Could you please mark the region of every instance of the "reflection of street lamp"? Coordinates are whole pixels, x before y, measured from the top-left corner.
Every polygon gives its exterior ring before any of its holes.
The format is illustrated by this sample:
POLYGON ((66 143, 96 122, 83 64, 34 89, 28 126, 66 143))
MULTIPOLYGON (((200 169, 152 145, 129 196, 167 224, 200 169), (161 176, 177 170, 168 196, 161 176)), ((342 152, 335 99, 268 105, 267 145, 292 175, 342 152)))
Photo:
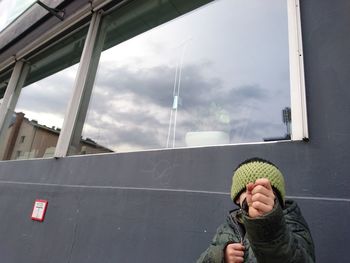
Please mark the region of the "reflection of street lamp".
POLYGON ((283 122, 286 126, 287 130, 287 132, 286 136, 289 137, 290 137, 291 133, 290 129, 291 123, 291 108, 289 107, 285 107, 282 111, 282 116, 283 122))
POLYGON ((179 60, 178 61, 175 73, 175 76, 173 92, 173 103, 170 116, 167 139, 166 148, 169 148, 171 134, 172 132, 172 148, 175 148, 176 132, 177 117, 178 107, 180 103, 181 105, 180 91, 182 72, 184 56, 186 51, 187 45, 191 38, 189 38, 180 44, 180 48, 182 45, 182 54, 179 60), (173 130, 173 132, 170 131, 173 130))

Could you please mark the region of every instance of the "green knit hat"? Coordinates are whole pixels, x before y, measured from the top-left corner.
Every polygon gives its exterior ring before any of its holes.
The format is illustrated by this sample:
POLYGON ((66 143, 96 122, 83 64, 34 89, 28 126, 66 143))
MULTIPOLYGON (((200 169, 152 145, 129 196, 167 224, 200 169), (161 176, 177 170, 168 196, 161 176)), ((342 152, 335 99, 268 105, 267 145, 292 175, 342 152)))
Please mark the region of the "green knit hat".
POLYGON ((277 167, 271 163, 267 161, 262 159, 255 158, 242 162, 244 163, 240 164, 233 174, 231 192, 231 197, 234 202, 236 199, 243 190, 245 190, 247 183, 254 183, 258 179, 263 178, 267 178, 270 182, 273 187, 277 190, 280 196, 282 203, 284 203, 285 197, 285 185, 283 175, 277 167))

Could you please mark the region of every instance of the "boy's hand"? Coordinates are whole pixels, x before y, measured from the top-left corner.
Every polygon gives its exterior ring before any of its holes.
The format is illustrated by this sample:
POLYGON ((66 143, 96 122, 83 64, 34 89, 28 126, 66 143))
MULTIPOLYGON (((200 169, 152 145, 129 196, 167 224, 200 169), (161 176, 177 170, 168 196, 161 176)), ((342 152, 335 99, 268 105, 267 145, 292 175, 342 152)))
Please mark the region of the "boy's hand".
POLYGON ((265 178, 256 180, 255 184, 249 183, 246 187, 246 198, 249 209, 248 211, 249 217, 254 218, 264 215, 268 213, 273 209, 275 202, 275 196, 269 180, 265 178))
POLYGON ((227 245, 225 253, 225 263, 239 263, 244 262, 244 250, 245 250, 244 246, 240 243, 235 243, 227 245))

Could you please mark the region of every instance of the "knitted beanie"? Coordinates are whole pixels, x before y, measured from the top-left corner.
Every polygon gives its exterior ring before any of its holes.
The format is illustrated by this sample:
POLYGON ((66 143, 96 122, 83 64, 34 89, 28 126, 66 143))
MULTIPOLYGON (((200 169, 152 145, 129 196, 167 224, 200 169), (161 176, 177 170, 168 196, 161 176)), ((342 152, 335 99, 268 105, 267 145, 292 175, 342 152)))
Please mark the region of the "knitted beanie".
POLYGON ((267 178, 270 182, 273 187, 277 190, 283 203, 285 199, 285 185, 283 176, 279 169, 274 165, 262 159, 251 159, 242 163, 235 171, 232 178, 231 197, 234 202, 238 198, 240 193, 245 190, 247 183, 254 183, 258 179, 263 178, 267 178))

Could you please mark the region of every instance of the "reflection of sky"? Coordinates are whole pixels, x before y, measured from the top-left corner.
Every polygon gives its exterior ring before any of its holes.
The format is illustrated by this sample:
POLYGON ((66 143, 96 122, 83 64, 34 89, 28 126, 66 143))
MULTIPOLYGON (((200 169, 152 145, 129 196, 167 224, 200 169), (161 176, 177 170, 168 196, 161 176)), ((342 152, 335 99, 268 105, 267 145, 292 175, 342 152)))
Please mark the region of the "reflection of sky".
POLYGON ((37 1, 35 0, 0 0, 0 31, 1 31, 6 27, 13 21, 22 13, 32 4, 37 1))
POLYGON ((281 137, 285 135, 285 128, 281 120, 281 110, 290 104, 289 85, 287 24, 286 2, 278 0, 265 1, 221 0, 203 7, 187 15, 183 16, 125 42, 102 53, 94 91, 83 133, 84 137, 89 137, 118 151, 165 147, 168 133, 175 72, 183 57, 180 91, 181 104, 178 109, 176 135, 176 146, 185 146, 186 133, 192 131, 223 131, 229 135, 231 143, 253 141, 261 141, 265 137, 281 137))
POLYGON ((50 127, 54 126, 60 128, 62 127, 65 111, 69 100, 73 90, 73 86, 75 75, 77 71, 78 65, 74 65, 51 76, 23 88, 19 97, 15 110, 15 112, 21 112, 25 113, 25 117, 29 119, 33 119, 38 121, 38 123, 50 127))
MULTIPOLYGON (((230 143, 261 141, 266 137, 279 137, 285 135, 285 128, 281 119, 281 110, 290 104, 289 87, 287 24, 287 14, 286 1, 276 0, 263 1, 259 0, 219 0, 131 39, 102 53, 92 97, 82 136, 91 138, 100 144, 117 151, 126 151, 138 149, 163 148, 166 146, 171 109, 173 104, 173 91, 176 68, 181 68, 180 105, 178 109, 176 135, 176 146, 185 146, 185 135, 191 131, 223 131, 230 137, 230 143)), ((41 125, 61 127, 65 110, 71 93, 77 66, 73 66, 23 89, 16 110, 25 112, 27 117, 38 120, 41 125)))

